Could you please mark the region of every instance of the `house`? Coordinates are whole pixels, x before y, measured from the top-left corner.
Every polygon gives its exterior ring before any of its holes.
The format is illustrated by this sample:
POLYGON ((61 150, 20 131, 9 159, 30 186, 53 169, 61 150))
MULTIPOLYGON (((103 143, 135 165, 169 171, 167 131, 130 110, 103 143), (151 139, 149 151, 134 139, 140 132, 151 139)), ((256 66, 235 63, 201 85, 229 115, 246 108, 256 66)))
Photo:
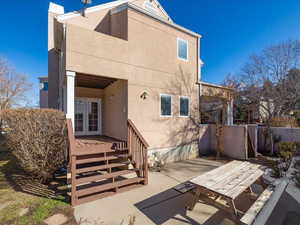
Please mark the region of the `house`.
POLYGON ((44 76, 42 77, 37 78, 39 79, 39 104, 40 108, 48 108, 48 77, 44 76))
POLYGON ((103 135, 120 140, 127 140, 127 119, 132 121, 149 145, 149 154, 157 152, 166 156, 165 161, 171 161, 192 158, 198 156, 197 136, 190 132, 193 125, 190 117, 197 117, 199 113, 200 97, 206 94, 211 97, 216 92, 211 90, 224 91, 224 98, 228 99, 227 116, 227 123, 232 125, 232 101, 228 96, 228 90, 201 81, 201 67, 203 63, 200 58, 200 35, 186 28, 176 24, 157 0, 118 0, 88 8, 80 11, 65 13, 63 7, 50 2, 48 17, 48 101, 49 107, 64 111, 67 117, 73 121, 75 136, 98 135, 103 135))

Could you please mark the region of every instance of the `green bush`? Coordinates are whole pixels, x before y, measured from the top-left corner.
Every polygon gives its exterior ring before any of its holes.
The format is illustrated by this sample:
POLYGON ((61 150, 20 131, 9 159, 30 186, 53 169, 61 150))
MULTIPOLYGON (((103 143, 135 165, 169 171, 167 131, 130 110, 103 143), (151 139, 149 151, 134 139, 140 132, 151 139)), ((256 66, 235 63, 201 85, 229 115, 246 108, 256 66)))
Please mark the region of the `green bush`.
POLYGON ((297 146, 296 143, 292 142, 282 142, 278 144, 279 153, 278 151, 279 158, 280 157, 285 161, 287 161, 291 159, 296 151, 297 146))
POLYGON ((46 109, 17 109, 13 110, 4 110, 0 115, 8 129, 5 134, 8 147, 12 150, 12 152, 16 157, 20 165, 29 175, 43 183, 47 182, 52 177, 53 173, 63 165, 66 159, 66 154, 68 147, 67 130, 66 121, 64 113, 56 110, 46 109))
POLYGON ((300 155, 300 142, 294 142, 296 146, 296 150, 295 154, 300 155))

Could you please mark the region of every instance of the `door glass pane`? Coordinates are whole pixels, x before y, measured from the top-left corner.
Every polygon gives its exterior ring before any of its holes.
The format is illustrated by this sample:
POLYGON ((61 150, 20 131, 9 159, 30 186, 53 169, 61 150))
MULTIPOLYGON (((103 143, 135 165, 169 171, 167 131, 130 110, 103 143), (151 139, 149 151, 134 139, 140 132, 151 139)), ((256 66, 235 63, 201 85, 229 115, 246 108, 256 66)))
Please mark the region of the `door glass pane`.
POLYGON ((84 102, 79 100, 75 100, 75 132, 83 132, 84 130, 84 116, 85 104, 84 102))
POLYGON ((75 116, 75 132, 82 132, 83 130, 83 114, 81 113, 76 113, 75 116))
POLYGON ((90 105, 88 117, 88 125, 89 131, 98 131, 98 113, 99 115, 98 108, 98 103, 96 102, 91 102, 90 105))

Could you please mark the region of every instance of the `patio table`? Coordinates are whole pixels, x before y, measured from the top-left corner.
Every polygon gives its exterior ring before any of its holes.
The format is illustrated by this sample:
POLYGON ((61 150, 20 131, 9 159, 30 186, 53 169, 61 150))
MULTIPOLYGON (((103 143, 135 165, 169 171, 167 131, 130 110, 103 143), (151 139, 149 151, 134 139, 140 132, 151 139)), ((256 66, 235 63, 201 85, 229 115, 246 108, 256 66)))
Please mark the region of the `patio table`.
POLYGON ((234 219, 239 219, 239 215, 243 215, 244 213, 236 208, 235 199, 242 193, 247 191, 252 192, 251 185, 257 181, 259 181, 261 185, 265 187, 265 186, 262 180, 262 176, 264 173, 264 168, 260 165, 254 164, 247 162, 233 161, 197 177, 189 181, 197 186, 193 191, 194 198, 192 203, 188 207, 188 209, 192 210, 197 202, 201 199, 203 201, 214 206, 219 209, 224 210, 228 212, 232 215, 234 219))

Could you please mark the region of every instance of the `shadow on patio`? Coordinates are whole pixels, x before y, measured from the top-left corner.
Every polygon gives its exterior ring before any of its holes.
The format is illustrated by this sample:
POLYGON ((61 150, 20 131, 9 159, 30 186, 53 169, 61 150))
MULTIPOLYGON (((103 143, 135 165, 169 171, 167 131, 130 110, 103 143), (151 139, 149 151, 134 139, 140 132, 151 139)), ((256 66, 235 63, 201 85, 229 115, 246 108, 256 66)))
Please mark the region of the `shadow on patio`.
POLYGON ((192 200, 192 195, 188 192, 183 194, 172 188, 157 194, 134 205, 153 222, 153 224, 159 225, 164 224, 183 224, 202 225, 206 225, 235 224, 229 220, 230 216, 226 212, 220 211, 208 205, 206 205, 201 202, 198 203, 195 208, 192 212, 187 210, 186 207, 192 200))

